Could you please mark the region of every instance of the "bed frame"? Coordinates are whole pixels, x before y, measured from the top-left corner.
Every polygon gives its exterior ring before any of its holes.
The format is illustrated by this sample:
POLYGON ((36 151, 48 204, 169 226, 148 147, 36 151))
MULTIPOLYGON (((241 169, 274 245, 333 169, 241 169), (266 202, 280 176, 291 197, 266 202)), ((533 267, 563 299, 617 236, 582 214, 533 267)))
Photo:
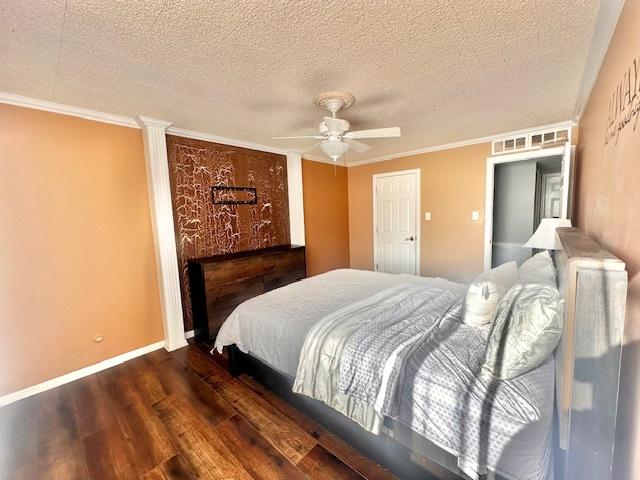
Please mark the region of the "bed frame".
MULTIPOLYGON (((556 352, 556 388, 557 420, 554 425, 555 446, 555 480, 586 478, 593 480, 610 480, 613 460, 621 352, 627 284, 627 274, 624 263, 601 248, 598 244, 575 228, 559 228, 558 233, 564 249, 554 254, 558 277, 559 288, 565 300, 565 326, 562 340, 556 352)), ((377 436, 365 431, 354 422, 319 401, 292 392, 292 379, 233 346, 229 350, 229 368, 233 375, 245 373, 262 383, 294 406, 403 479, 440 479, 467 478, 457 467, 457 458, 389 418, 385 420, 385 431, 393 430, 393 438, 384 434, 377 436)), ((484 477, 488 480, 501 479, 499 475, 491 472, 484 477)))
POLYGON ((418 452, 408 448, 399 442, 386 435, 375 435, 363 429, 355 422, 323 403, 305 395, 296 394, 292 391, 293 383, 292 379, 267 365, 255 357, 243 353, 234 345, 229 348, 229 368, 232 375, 248 374, 299 410, 307 414, 330 431, 389 470, 402 479, 421 480, 432 480, 455 479, 464 474, 457 471, 456 458, 421 437, 420 438, 431 445, 431 456, 444 453, 449 457, 444 468, 418 452))

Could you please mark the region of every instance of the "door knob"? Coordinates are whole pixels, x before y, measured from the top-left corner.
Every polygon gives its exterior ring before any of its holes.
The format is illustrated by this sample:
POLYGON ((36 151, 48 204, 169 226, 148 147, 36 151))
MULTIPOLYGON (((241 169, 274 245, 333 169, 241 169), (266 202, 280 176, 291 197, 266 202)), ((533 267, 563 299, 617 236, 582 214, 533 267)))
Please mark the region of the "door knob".
POLYGON ((410 236, 410 237, 405 238, 405 241, 414 241, 415 237, 414 239, 414 236, 410 236))

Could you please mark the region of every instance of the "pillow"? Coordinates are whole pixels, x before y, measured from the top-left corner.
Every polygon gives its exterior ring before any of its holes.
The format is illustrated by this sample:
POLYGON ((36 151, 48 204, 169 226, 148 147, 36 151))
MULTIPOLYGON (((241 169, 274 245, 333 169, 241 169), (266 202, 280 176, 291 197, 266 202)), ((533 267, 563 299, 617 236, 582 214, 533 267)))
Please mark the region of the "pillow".
POLYGON ((517 266, 515 262, 508 262, 481 274, 476 277, 469 287, 466 296, 465 304, 464 323, 476 326, 487 324, 493 319, 498 303, 502 297, 516 281, 517 271, 517 266))
POLYGON ((518 270, 517 281, 520 284, 527 284, 531 283, 546 284, 552 287, 556 287, 556 272, 554 264, 549 252, 546 250, 535 255, 523 263, 518 270))
POLYGON ((499 302, 488 343, 483 370, 500 379, 509 379, 523 374, 537 367, 551 355, 560 340, 563 323, 563 301, 557 289, 546 284, 515 284, 499 302))

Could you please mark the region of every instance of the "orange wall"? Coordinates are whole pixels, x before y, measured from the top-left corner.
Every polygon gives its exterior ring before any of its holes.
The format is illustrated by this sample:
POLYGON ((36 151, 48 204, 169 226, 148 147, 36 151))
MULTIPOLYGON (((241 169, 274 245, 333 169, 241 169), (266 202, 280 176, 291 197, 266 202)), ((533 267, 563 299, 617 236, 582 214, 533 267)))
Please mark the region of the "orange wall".
POLYGON ((373 269, 373 174, 421 168, 421 274, 425 276, 440 276, 461 282, 468 281, 483 270, 484 207, 485 199, 485 173, 486 159, 490 154, 490 144, 486 143, 424 154, 348 168, 350 262, 352 268, 373 269), (470 213, 474 210, 480 211, 480 221, 472 221, 470 213), (424 221, 425 211, 432 212, 432 221, 424 221))
POLYGON ((624 97, 624 111, 618 120, 640 103, 640 0, 627 0, 585 112, 581 118, 576 183, 576 225, 593 236, 608 249, 625 261, 629 275, 629 284, 621 383, 614 478, 619 479, 640 479, 640 265, 640 115, 634 117, 629 125, 621 130, 617 140, 604 144, 609 114, 609 101, 614 90, 630 71, 630 80, 623 83, 630 86, 628 100, 633 99, 630 106, 624 97), (639 69, 639 77, 635 77, 635 68, 639 69))
POLYGON ((50 113, 0 104, 0 329, 0 396, 158 341, 163 337, 141 131, 50 113), (98 345, 92 341, 95 334, 104 334, 105 340, 98 345))
POLYGON ((347 184, 347 168, 313 161, 303 160, 303 186, 305 225, 307 275, 313 275, 337 268, 349 268, 349 228, 347 184))

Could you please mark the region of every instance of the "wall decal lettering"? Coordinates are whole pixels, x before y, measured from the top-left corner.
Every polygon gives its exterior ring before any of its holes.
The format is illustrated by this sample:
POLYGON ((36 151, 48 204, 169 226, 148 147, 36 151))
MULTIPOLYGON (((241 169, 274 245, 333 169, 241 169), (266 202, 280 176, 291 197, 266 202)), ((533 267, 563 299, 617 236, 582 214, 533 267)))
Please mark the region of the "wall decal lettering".
POLYGON ((636 130, 640 116, 640 57, 633 59, 633 60, 614 89, 609 99, 608 116, 604 142, 604 146, 613 141, 616 145, 621 132, 630 124, 633 124, 633 131, 636 130))

